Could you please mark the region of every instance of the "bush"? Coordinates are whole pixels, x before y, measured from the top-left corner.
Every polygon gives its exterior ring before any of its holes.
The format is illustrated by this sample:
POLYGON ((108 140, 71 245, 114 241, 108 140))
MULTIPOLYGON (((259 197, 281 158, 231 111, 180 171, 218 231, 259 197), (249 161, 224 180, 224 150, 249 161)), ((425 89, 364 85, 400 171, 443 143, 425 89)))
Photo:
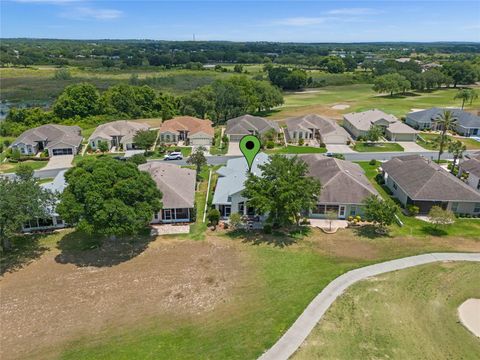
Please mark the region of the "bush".
POLYGON ((320 142, 320 147, 323 148, 327 147, 326 146, 326 144, 322 142, 321 144, 320 142))
POLYGON ((136 164, 137 165, 145 164, 147 161, 145 155, 141 154, 136 154, 132 156, 127 160, 130 162, 132 162, 136 164))
POLYGON ((374 166, 376 165, 377 161, 375 159, 371 159, 369 162, 369 165, 374 166))
POLYGON ((275 147, 275 143, 273 141, 269 140, 266 145, 267 149, 273 149, 275 147))
POLYGON ((263 232, 266 234, 271 234, 272 232, 272 225, 270 224, 264 224, 263 228, 263 232))
POLYGON ((212 225, 214 228, 215 229, 219 222, 220 218, 220 214, 219 210, 215 209, 210 209, 207 215, 210 225, 212 225))
POLYGON ((298 144, 298 145, 303 146, 304 144, 304 140, 303 138, 299 139, 298 144))
POLYGON ((14 149, 11 153, 10 157, 13 161, 14 160, 18 161, 20 159, 21 155, 20 151, 18 149, 14 149))
POLYGON ((412 204, 408 205, 407 206, 407 210, 410 216, 414 216, 418 215, 419 211, 419 207, 414 205, 410 205, 412 204))

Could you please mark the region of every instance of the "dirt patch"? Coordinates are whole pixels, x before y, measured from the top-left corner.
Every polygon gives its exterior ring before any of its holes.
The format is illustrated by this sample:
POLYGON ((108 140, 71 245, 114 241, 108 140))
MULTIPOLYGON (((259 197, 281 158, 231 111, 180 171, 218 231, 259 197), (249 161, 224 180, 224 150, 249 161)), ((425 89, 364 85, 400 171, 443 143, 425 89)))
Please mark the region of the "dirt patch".
POLYGON ((338 104, 331 107, 331 108, 335 110, 344 110, 349 108, 351 106, 347 104, 338 104))
POLYGON ((59 250, 49 251, 20 271, 6 274, 0 284, 1 293, 0 316, 2 327, 0 357, 4 359, 24 358, 33 352, 42 354, 42 349, 49 349, 88 334, 97 333, 108 327, 133 324, 162 315, 194 317, 212 310, 228 299, 239 277, 246 268, 244 260, 232 246, 214 240, 207 242, 196 242, 177 240, 164 240, 159 238, 142 253, 128 261, 110 267, 80 266, 70 263, 60 263, 55 260, 59 250))

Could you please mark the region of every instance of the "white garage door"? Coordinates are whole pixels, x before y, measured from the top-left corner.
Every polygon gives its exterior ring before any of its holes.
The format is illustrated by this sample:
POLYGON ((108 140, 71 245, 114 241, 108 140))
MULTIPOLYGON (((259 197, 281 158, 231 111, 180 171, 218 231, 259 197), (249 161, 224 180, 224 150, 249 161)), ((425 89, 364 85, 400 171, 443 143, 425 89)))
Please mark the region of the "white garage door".
POLYGON ((194 138, 196 139, 191 139, 191 145, 196 146, 206 146, 211 145, 211 139, 209 138, 194 138))
POLYGON ((73 153, 73 152, 72 148, 63 148, 59 149, 53 149, 53 151, 52 151, 54 156, 59 155, 72 155, 73 153))

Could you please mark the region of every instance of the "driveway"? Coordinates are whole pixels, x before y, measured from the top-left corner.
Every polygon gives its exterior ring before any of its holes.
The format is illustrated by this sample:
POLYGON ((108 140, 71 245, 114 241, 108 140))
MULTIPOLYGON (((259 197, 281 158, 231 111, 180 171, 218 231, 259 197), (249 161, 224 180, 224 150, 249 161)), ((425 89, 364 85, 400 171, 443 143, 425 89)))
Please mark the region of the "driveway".
POLYGON ((50 158, 47 165, 43 168, 41 169, 43 170, 60 169, 68 168, 72 167, 72 163, 73 161, 74 155, 58 155, 50 157, 50 158))
POLYGON ((239 147, 239 142, 234 142, 230 141, 229 144, 228 151, 226 155, 229 156, 238 156, 242 155, 242 154, 239 147))
POLYGON ((345 154, 346 153, 357 153, 347 145, 337 144, 326 144, 326 147, 328 152, 345 154))
POLYGON ((331 282, 317 295, 300 316, 281 338, 268 350, 258 360, 287 360, 300 346, 336 299, 349 287, 353 284, 367 278, 389 272, 440 261, 471 261, 480 262, 480 253, 432 253, 408 257, 376 264, 364 267, 350 271, 340 276, 331 282))
POLYGON ((405 152, 422 152, 431 151, 422 147, 415 142, 414 141, 402 142, 398 142, 397 140, 397 143, 403 147, 405 152))

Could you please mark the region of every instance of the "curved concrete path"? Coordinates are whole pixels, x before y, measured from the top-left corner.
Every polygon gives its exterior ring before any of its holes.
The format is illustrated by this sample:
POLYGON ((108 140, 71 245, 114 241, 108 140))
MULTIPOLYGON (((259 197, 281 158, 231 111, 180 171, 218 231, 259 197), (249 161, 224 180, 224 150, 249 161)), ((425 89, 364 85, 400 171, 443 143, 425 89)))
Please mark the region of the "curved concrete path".
POLYGON ((480 262, 480 253, 431 253, 421 255, 408 257, 376 264, 352 270, 340 276, 331 282, 317 295, 300 316, 281 338, 268 350, 258 360, 287 360, 300 346, 331 305, 348 287, 357 282, 376 275, 430 263, 441 261, 473 261, 480 262))

